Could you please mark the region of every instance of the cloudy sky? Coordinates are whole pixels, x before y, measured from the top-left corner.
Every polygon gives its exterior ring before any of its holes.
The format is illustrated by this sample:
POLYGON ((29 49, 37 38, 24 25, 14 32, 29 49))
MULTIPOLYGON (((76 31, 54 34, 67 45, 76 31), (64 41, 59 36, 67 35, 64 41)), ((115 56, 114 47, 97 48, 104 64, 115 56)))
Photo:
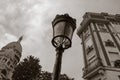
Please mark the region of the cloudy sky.
MULTIPOLYGON (((52 72, 55 58, 55 49, 52 45, 51 43, 52 35, 52 27, 51 23, 54 18, 57 15, 55 14, 60 14, 69 13, 70 16, 77 19, 77 28, 82 20, 82 17, 85 12, 107 12, 113 14, 120 14, 120 0, 0 0, 0 47, 2 47, 6 44, 12 41, 16 41, 22 34, 24 37, 24 38, 21 44, 22 44, 23 48, 22 59, 29 55, 33 55, 40 58, 40 64, 44 67, 41 69, 52 72)), ((82 80, 82 69, 84 65, 83 62, 82 48, 80 42, 81 44, 81 42, 80 38, 76 35, 76 30, 73 36, 73 41, 72 47, 64 52, 63 58, 62 69, 62 73, 66 73, 69 76, 75 78, 75 80, 82 80)))

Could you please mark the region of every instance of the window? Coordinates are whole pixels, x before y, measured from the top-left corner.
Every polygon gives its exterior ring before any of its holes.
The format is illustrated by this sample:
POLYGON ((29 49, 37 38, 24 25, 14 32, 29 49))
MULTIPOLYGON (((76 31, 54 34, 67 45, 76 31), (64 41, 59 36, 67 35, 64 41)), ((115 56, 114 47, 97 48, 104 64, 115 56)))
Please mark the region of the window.
POLYGON ((108 39, 109 40, 105 41, 105 46, 111 47, 115 47, 114 43, 110 40, 108 39))
POLYGON ((85 33, 84 38, 84 39, 88 38, 88 37, 90 34, 88 27, 84 30, 84 35, 85 33))
POLYGON ((110 54, 120 54, 117 52, 111 52, 109 51, 110 54))
POLYGON ((107 30, 104 24, 100 23, 96 24, 98 25, 100 31, 105 32, 107 32, 107 30))
POLYGON ((4 68, 1 72, 2 74, 6 76, 7 72, 4 68))
POLYGON ((11 68, 14 68, 12 67, 14 66, 10 65, 11 68))
POLYGON ((86 50, 87 54, 89 53, 93 50, 93 46, 88 46, 86 50))
POLYGON ((113 67, 114 65, 114 61, 115 63, 116 59, 120 59, 120 57, 119 53, 114 51, 115 52, 111 51, 108 51, 110 60, 113 67))
POLYGON ((116 68, 120 68, 120 60, 116 60, 114 63, 114 65, 116 68))
POLYGON ((119 42, 120 40, 120 34, 116 34, 116 36, 118 40, 119 42))
POLYGON ((7 65, 10 65, 10 61, 9 62, 8 60, 7 65))
POLYGON ((118 75, 119 80, 120 80, 120 75, 118 75))
POLYGON ((1 55, 0 57, 0 61, 2 59, 1 55))
POLYGON ((15 57, 18 61, 20 60, 18 56, 16 54, 15 57))
POLYGON ((96 56, 94 54, 92 57, 88 59, 89 62, 93 62, 94 61, 96 56))
POLYGON ((5 58, 3 58, 3 62, 6 62, 8 60, 5 58))
POLYGON ((86 43, 86 52, 87 54, 91 52, 93 49, 93 43, 91 38, 87 40, 86 43))

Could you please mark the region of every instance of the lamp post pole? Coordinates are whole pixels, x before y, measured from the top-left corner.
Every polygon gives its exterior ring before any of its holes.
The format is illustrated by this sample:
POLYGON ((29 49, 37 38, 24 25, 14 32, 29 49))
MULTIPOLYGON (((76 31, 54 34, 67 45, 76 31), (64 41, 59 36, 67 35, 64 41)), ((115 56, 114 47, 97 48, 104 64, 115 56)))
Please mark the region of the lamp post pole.
POLYGON ((62 55, 64 51, 65 50, 61 47, 57 48, 56 49, 56 58, 54 66, 53 75, 53 76, 52 80, 59 80, 59 78, 61 70, 62 57, 62 55))
POLYGON ((76 20, 71 17, 67 14, 63 14, 65 15, 57 15, 53 21, 52 23, 53 29, 53 36, 52 43, 53 45, 56 49, 56 58, 53 71, 52 80, 59 80, 59 78, 61 70, 62 56, 63 53, 65 49, 66 49, 70 48, 72 43, 71 41, 73 33, 76 27, 76 20))

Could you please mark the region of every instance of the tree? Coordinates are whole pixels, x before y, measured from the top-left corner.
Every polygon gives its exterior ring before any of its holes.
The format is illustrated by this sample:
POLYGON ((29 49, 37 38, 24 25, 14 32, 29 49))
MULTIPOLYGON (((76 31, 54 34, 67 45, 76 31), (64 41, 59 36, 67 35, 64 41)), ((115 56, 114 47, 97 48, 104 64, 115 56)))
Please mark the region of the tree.
MULTIPOLYGON (((41 76, 38 80, 52 80, 52 73, 46 71, 42 71, 41 76)), ((62 74, 61 73, 60 78, 59 80, 75 80, 73 78, 69 78, 66 74, 62 74)))
POLYGON ((41 74, 40 80, 52 80, 52 76, 51 78, 52 74, 51 73, 46 71, 42 71, 41 74))
POLYGON ((60 76, 60 80, 74 80, 74 78, 70 78, 65 74, 61 74, 60 76))
POLYGON ((42 73, 40 73, 41 71, 41 65, 39 65, 40 60, 39 59, 34 57, 35 56, 28 56, 27 58, 23 59, 23 61, 19 63, 15 69, 14 73, 13 74, 13 80, 33 80, 31 79, 36 78, 37 75, 42 73))
MULTIPOLYGON (((40 65, 39 64, 40 60, 39 59, 34 57, 35 56, 28 56, 27 58, 23 59, 24 60, 20 62, 16 67, 14 72, 13 73, 13 80, 52 80, 52 73, 51 73, 47 71, 43 71, 41 70, 42 66, 40 65)), ((66 74, 61 74, 60 76, 60 80, 75 80, 73 78, 69 78, 66 74)))

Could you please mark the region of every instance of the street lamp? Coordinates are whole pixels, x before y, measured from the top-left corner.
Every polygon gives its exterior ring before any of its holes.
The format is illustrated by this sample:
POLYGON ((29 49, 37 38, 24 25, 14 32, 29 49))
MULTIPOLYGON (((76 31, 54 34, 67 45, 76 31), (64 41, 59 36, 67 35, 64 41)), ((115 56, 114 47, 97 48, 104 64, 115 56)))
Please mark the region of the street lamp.
POLYGON ((66 48, 67 49, 70 48, 72 43, 71 41, 72 39, 73 33, 76 27, 76 20, 71 17, 67 14, 63 14, 65 15, 56 15, 56 16, 52 23, 53 29, 53 36, 52 43, 53 45, 56 49, 56 59, 53 72, 52 80, 59 80, 59 76, 61 71, 61 64, 62 58, 62 54, 66 48))

